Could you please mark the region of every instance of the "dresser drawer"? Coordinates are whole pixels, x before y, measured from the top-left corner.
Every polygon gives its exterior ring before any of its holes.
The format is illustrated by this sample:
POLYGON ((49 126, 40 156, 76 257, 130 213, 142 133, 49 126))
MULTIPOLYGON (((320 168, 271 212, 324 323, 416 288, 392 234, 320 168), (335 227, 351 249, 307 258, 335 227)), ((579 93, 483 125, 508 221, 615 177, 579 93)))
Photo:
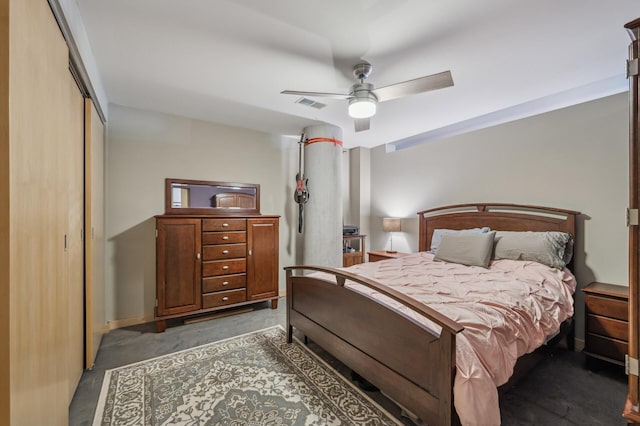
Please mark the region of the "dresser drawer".
POLYGON ((246 230, 246 219, 202 219, 202 231, 235 231, 246 230))
POLYGON ((203 260, 216 260, 223 259, 242 258, 246 257, 246 244, 223 244, 221 245, 211 245, 203 247, 203 260))
POLYGON ((232 231, 228 232, 222 231, 224 232, 204 232, 202 235, 202 245, 219 244, 246 243, 246 231, 232 231))
POLYGON ((624 341, 628 341, 628 322, 600 316, 588 314, 587 319, 587 329, 589 332, 613 338, 624 341))
POLYGON ((591 295, 586 295, 585 302, 586 308, 588 313, 593 314, 600 315, 621 320, 628 321, 628 305, 627 301, 591 295))
POLYGON ((628 342, 601 336, 587 332, 586 338, 585 351, 589 353, 606 357, 620 362, 624 361, 625 356, 628 352, 628 342))
POLYGON ((246 274, 238 274, 236 275, 228 275, 217 277, 207 277, 202 280, 202 292, 205 293, 242 288, 246 286, 246 274))
POLYGON ((223 260, 211 261, 203 262, 202 271, 202 275, 203 277, 233 274, 241 273, 246 272, 246 259, 236 259, 234 260, 223 260))
POLYGON ((242 302, 246 301, 246 289, 240 289, 236 290, 225 291, 203 294, 202 298, 202 302, 203 308, 209 308, 228 305, 242 302))

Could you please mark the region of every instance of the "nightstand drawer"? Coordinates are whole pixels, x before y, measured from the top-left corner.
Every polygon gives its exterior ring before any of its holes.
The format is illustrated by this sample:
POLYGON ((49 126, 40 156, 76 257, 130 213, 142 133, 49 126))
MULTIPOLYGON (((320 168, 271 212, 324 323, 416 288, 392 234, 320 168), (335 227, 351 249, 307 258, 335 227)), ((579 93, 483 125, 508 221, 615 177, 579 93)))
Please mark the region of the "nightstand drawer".
POLYGON ((391 259, 395 259, 403 257, 409 255, 409 253, 398 252, 380 251, 373 251, 368 253, 368 262, 374 262, 391 259))
POLYGON ((375 262, 389 259, 389 257, 376 255, 371 253, 369 253, 368 258, 369 262, 375 262))
POLYGON ((616 319, 628 321, 628 304, 626 301, 592 295, 586 295, 585 302, 587 313, 605 316, 616 319))
POLYGON ((624 321, 590 314, 587 317, 587 330, 592 333, 610 337, 627 342, 628 340, 628 322, 624 321))
POLYGON ((628 351, 628 343, 624 341, 605 337, 587 332, 586 339, 585 351, 589 353, 595 354, 609 358, 616 361, 623 362, 628 351))

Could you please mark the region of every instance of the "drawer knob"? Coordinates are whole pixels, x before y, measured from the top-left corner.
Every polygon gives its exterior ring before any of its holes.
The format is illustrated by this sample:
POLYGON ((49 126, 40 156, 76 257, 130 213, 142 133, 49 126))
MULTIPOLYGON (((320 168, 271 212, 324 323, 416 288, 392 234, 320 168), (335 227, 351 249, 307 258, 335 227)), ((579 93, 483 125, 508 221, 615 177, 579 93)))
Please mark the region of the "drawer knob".
POLYGON ((226 286, 230 284, 229 283, 228 281, 224 281, 222 284, 222 286, 226 286))
POLYGON ((226 296, 222 298, 222 301, 228 301, 229 299, 230 298, 226 296))
POLYGON ((222 227, 227 227, 230 225, 228 223, 224 223, 223 222, 222 227))
POLYGON ((222 267, 223 270, 227 270, 230 268, 228 267, 230 266, 226 265, 222 267))
POLYGON ((222 254, 229 254, 229 250, 224 250, 223 249, 222 254))
POLYGON ((229 236, 224 236, 223 235, 222 240, 228 240, 229 238, 229 236))

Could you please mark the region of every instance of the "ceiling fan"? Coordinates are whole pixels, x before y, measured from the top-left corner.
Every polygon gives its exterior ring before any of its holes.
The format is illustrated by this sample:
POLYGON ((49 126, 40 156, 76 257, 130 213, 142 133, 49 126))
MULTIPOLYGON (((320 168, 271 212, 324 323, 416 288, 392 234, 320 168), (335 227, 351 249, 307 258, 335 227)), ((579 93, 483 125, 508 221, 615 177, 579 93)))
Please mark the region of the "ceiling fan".
POLYGON ((363 82, 370 74, 373 66, 368 62, 364 61, 353 66, 353 73, 360 82, 352 85, 348 94, 283 90, 280 94, 287 94, 316 97, 324 97, 336 99, 345 99, 349 101, 348 111, 350 116, 355 119, 355 132, 367 130, 370 128, 370 119, 376 112, 377 103, 410 95, 443 88, 449 87, 454 85, 450 71, 446 71, 374 89, 373 84, 363 82))

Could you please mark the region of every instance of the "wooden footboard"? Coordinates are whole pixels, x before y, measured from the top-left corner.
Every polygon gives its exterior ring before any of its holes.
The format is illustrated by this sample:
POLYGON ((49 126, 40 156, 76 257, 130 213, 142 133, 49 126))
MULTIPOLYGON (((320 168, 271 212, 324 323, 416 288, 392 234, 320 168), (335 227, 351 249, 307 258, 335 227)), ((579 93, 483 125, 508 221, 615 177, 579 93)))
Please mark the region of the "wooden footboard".
POLYGON ((424 305, 394 290, 370 280, 342 270, 313 266, 293 266, 285 268, 287 275, 287 323, 288 339, 291 343, 294 327, 377 387, 389 397, 428 424, 451 425, 459 422, 453 406, 453 384, 455 373, 455 335, 463 330, 462 326, 424 305), (368 287, 391 298, 426 317, 443 329, 439 335, 369 297, 344 286, 346 279, 368 287), (319 271, 331 274, 333 281, 315 277, 293 275, 294 270, 319 271))

